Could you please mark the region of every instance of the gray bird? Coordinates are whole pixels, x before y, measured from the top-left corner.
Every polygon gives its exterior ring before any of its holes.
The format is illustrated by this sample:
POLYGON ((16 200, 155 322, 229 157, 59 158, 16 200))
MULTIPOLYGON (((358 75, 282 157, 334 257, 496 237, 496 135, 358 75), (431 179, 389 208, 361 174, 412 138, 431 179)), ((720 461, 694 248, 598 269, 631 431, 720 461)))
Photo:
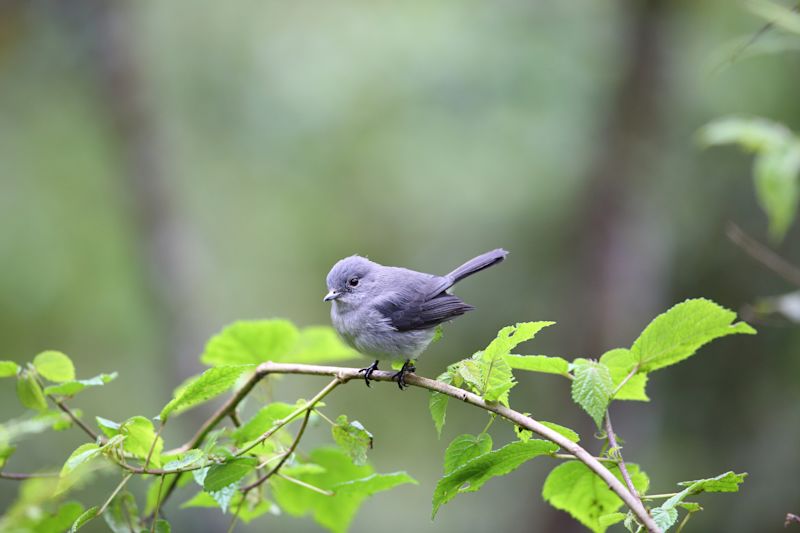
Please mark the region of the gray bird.
POLYGON ((450 288, 460 280, 503 261, 508 252, 502 249, 496 249, 471 259, 445 276, 438 276, 397 267, 387 267, 356 255, 342 259, 334 265, 327 277, 328 292, 323 301, 332 301, 331 314, 333 325, 345 342, 363 354, 375 358, 374 363, 363 369, 367 386, 380 360, 404 360, 403 368, 393 376, 401 390, 405 387, 405 375, 415 370, 413 363, 427 347, 435 336, 435 327, 475 308, 448 292, 450 288))

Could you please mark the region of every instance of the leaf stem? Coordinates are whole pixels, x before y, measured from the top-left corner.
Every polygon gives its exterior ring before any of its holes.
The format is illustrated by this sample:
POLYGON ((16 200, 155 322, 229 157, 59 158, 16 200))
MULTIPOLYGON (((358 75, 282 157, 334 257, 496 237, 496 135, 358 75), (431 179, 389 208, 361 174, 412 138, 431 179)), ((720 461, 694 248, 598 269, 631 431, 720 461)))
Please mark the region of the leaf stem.
POLYGON ((280 478, 305 488, 326 496, 333 496, 334 492, 315 486, 284 474, 279 472, 275 475, 280 478))
POLYGON ((268 472, 259 478, 254 482, 242 488, 242 492, 246 493, 262 484, 272 476, 278 473, 279 470, 294 451, 299 443, 307 426, 311 413, 311 409, 306 411, 306 413, 296 436, 289 448, 279 462, 268 472))
POLYGON ((629 373, 619 384, 614 390, 611 395, 612 400, 617 394, 624 386, 631 379, 635 376, 639 369, 639 365, 637 363, 629 373))
POLYGON ((643 506, 641 499, 632 481, 621 453, 621 449, 618 443, 611 423, 609 410, 607 408, 605 416, 605 425, 608 441, 610 446, 619 459, 617 465, 630 492, 639 503, 639 504, 643 506))
POLYGON ((129 481, 133 474, 128 472, 123 478, 99 510, 98 509, 97 516, 102 515, 116 495, 120 492, 127 482, 129 481))

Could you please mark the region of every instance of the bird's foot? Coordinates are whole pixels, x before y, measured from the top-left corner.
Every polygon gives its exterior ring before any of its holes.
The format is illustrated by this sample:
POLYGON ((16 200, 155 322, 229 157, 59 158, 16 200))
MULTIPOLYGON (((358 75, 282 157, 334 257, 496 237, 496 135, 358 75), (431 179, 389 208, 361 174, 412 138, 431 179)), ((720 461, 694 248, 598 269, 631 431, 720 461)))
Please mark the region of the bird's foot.
POLYGON ((392 380, 397 381, 400 391, 407 387, 407 385, 405 381, 405 377, 407 374, 415 372, 416 369, 414 365, 410 360, 406 360, 399 372, 398 372, 392 376, 392 380))
POLYGON ((364 372, 364 377, 366 385, 370 388, 370 379, 374 370, 378 370, 378 366, 379 360, 375 360, 370 366, 358 370, 359 373, 364 372))

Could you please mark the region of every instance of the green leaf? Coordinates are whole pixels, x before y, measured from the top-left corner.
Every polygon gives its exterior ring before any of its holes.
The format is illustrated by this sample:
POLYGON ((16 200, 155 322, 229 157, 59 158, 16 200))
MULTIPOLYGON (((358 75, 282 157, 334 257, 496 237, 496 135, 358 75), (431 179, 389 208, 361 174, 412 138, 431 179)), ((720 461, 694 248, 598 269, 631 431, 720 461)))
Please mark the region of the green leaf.
POLYGON ((141 523, 138 509, 135 498, 131 492, 125 491, 117 495, 112 501, 107 509, 103 514, 104 521, 114 533, 129 533, 132 531, 138 531, 145 526, 141 523))
MULTIPOLYGON (((155 524, 154 531, 156 533, 171 533, 171 527, 168 521, 162 519, 158 519, 155 524)), ((145 531, 150 531, 149 529, 145 531)))
POLYGON ((148 419, 142 416, 134 416, 129 419, 119 426, 119 433, 125 437, 123 445, 123 449, 127 452, 140 459, 145 460, 149 454, 155 440, 155 444, 150 461, 150 465, 159 468, 161 463, 160 458, 164 445, 162 437, 156 437, 156 432, 152 422, 148 419))
POLYGON ((678 511, 674 508, 667 508, 659 507, 650 511, 655 522, 663 532, 665 532, 674 525, 678 518, 678 511))
POLYGON ((717 338, 733 334, 754 334, 755 330, 744 322, 733 323, 737 314, 706 299, 690 299, 676 305, 653 320, 634 343, 631 349, 634 359, 639 363, 639 372, 650 372, 674 364, 691 356, 703 345, 717 338))
POLYGON ((273 402, 261 408, 251 419, 235 430, 232 435, 237 445, 239 445, 257 438, 274 426, 277 421, 285 418, 296 410, 297 406, 281 402, 273 402))
POLYGON ((356 465, 364 465, 367 461, 367 450, 372 448, 373 442, 373 437, 371 433, 365 429, 361 423, 357 421, 349 422, 346 415, 340 415, 337 419, 335 424, 332 428, 332 436, 335 442, 347 452, 356 465))
POLYGON ((41 388, 34 375, 27 371, 24 371, 18 375, 17 386, 17 395, 20 402, 24 407, 41 411, 47 409, 47 402, 41 388))
POLYGON ((558 449, 557 445, 551 442, 542 440, 530 440, 526 442, 514 442, 496 450, 481 455, 463 464, 439 480, 433 495, 433 509, 432 514, 434 518, 440 506, 448 502, 460 492, 473 492, 479 490, 490 478, 507 474, 534 457, 555 453, 558 449))
POLYGON ((234 386, 239 377, 245 372, 252 369, 253 365, 246 364, 244 365, 220 366, 207 370, 181 390, 162 410, 159 416, 162 422, 166 422, 169 416, 180 413, 195 406, 222 394, 234 386))
POLYGON ((741 483, 743 483, 748 474, 744 473, 738 474, 730 471, 711 478, 679 482, 678 485, 687 487, 688 495, 695 495, 704 492, 737 492, 741 483))
POLYGON ((362 498, 370 496, 376 493, 388 490, 403 484, 419 484, 416 480, 410 476, 405 472, 396 472, 384 474, 373 474, 366 477, 337 484, 332 487, 333 492, 339 497, 362 498))
POLYGON ((220 508, 219 504, 208 492, 200 491, 187 501, 180 505, 180 509, 197 507, 206 508, 220 508))
POLYGON ((79 380, 67 381, 60 384, 47 387, 44 389, 44 393, 50 395, 55 395, 72 396, 88 387, 101 386, 117 378, 117 371, 110 374, 103 374, 84 380, 79 380))
POLYGON ((194 465, 204 458, 205 456, 202 450, 196 449, 191 449, 186 452, 179 454, 177 458, 170 460, 163 465, 163 469, 168 471, 184 469, 185 468, 194 465))
POLYGON ((61 479, 65 477, 74 471, 79 467, 98 456, 102 453, 102 448, 94 443, 85 443, 73 451, 62 467, 60 474, 61 479))
POLYGON ((0 443, 0 471, 7 461, 9 457, 11 457, 16 450, 16 446, 12 446, 0 443))
POLYGON ((601 526, 608 526, 613 525, 625 519, 626 515, 625 513, 614 512, 599 517, 598 521, 601 526))
POLYGON ((7 377, 11 377, 16 376, 20 369, 19 365, 12 361, 6 360, 4 361, 0 361, 0 378, 7 377))
MULTIPOLYGON (((636 361, 631 351, 623 348, 617 348, 609 351, 602 355, 599 362, 608 367, 613 383, 613 390, 616 390, 620 383, 628 377, 636 365, 636 361)), ((634 374, 614 395, 612 399, 623 400, 650 401, 645 391, 648 378, 647 374, 634 374)))
MULTIPOLYGON (((36 524, 35 533, 62 533, 70 530, 71 526, 84 511, 83 505, 78 502, 73 501, 61 504, 54 513, 51 513, 36 524)), ((36 508, 28 508, 29 512, 36 508)))
POLYGON ((578 433, 571 429, 561 425, 555 423, 543 421, 538 421, 543 425, 553 430, 567 438, 569 440, 576 443, 580 441, 580 437, 578 433))
POLYGON ((574 379, 571 386, 573 400, 589 414, 595 422, 598 428, 601 426, 605 412, 608 406, 613 389, 613 383, 609 369, 603 364, 585 359, 575 359, 574 364, 574 379))
POLYGON ((508 392, 516 384, 509 364, 505 358, 520 343, 530 340, 543 328, 553 324, 553 322, 542 322, 527 322, 505 327, 500 330, 495 338, 480 355, 478 359, 481 371, 479 391, 485 400, 491 402, 498 402, 508 405, 508 392))
POLYGON ((202 363, 214 366, 249 364, 256 364, 266 361, 284 362, 297 345, 300 338, 300 332, 290 321, 278 319, 271 320, 239 321, 224 328, 221 332, 210 339, 201 358, 202 363))
POLYGON ((775 242, 782 240, 796 215, 798 200, 800 196, 800 185, 798 177, 800 173, 800 141, 786 144, 773 150, 763 152, 756 156, 754 167, 754 175, 756 195, 760 205, 769 218, 769 231, 771 239, 775 242))
POLYGON ((331 496, 324 495, 276 476, 270 478, 273 495, 281 509, 289 515, 298 516, 313 514, 315 520, 325 528, 335 533, 344 533, 364 500, 375 492, 395 486, 399 482, 413 482, 403 474, 375 474, 369 465, 359 466, 355 465, 347 454, 338 448, 319 448, 310 453, 308 462, 321 466, 324 470, 320 472, 297 474, 297 479, 320 489, 333 492, 331 496))
POLYGON ((69 381, 75 379, 75 373, 74 366, 69 357, 62 353, 57 351, 50 350, 39 353, 33 360, 33 364, 37 372, 42 376, 50 381, 59 383, 69 381))
POLYGON ((203 483, 204 490, 211 492, 215 492, 223 489, 237 482, 253 471, 258 464, 258 459, 248 457, 246 458, 236 458, 225 463, 212 465, 208 470, 203 483))
MULTIPOLYGON (((623 505, 622 501, 605 483, 602 479, 580 461, 567 461, 553 469, 545 480, 542 493, 544 499, 554 507, 567 512, 577 520, 596 533, 603 533, 609 524, 601 524, 600 517, 614 513, 623 505)), ((637 465, 628 463, 627 467, 635 487, 640 494, 645 494, 649 485, 649 480, 645 473, 640 471, 637 465)), ((612 465, 609 470, 622 482, 622 477, 617 467, 612 465)))
MULTIPOLYGON (((361 356, 357 351, 344 344, 334 329, 328 326, 312 326, 301 329, 298 341, 291 351, 283 360, 295 363, 317 364, 324 363, 331 363, 360 358, 361 356)), ((277 361, 273 356, 268 360, 277 361)))
POLYGON ((699 140, 706 146, 729 144, 737 144, 746 150, 757 153, 774 149, 785 144, 793 139, 791 131, 781 124, 758 117, 726 117, 709 123, 699 131, 699 140))
MULTIPOLYGON (((429 398, 429 409, 437 431, 437 435, 441 438, 441 434, 446 418, 446 412, 449 398, 450 397, 444 394, 432 391, 429 398)), ((447 384, 451 384, 453 380, 452 372, 448 371, 438 376, 437 380, 447 384)))
POLYGON ((511 368, 528 371, 553 374, 567 376, 569 367, 568 361, 560 357, 540 355, 521 355, 509 354, 504 357, 511 368))
POLYGON ((455 438, 450 444, 445 452, 444 467, 444 475, 448 474, 458 467, 474 458, 484 454, 490 452, 492 448, 492 440, 489 434, 482 433, 477 436, 466 434, 461 435, 455 438))
POLYGON ((72 525, 69 531, 73 533, 80 529, 84 525, 96 517, 100 508, 97 506, 93 506, 85 511, 85 512, 78 517, 72 525))
POLYGON ((746 4, 750 11, 766 20, 771 24, 796 34, 800 34, 800 16, 790 8, 775 2, 763 0, 749 0, 746 4))
POLYGON ((108 437, 112 437, 119 434, 120 424, 102 417, 96 416, 95 419, 98 426, 103 433, 108 437))

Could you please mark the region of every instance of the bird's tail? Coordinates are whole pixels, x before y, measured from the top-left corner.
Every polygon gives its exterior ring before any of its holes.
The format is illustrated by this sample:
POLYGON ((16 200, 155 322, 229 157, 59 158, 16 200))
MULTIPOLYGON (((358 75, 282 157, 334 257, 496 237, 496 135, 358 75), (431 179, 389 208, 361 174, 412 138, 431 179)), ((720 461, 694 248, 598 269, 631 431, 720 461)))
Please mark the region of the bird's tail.
POLYGON ((492 266, 503 261, 509 252, 503 249, 495 249, 471 259, 451 272, 446 277, 453 281, 451 283, 456 283, 462 279, 492 266))

